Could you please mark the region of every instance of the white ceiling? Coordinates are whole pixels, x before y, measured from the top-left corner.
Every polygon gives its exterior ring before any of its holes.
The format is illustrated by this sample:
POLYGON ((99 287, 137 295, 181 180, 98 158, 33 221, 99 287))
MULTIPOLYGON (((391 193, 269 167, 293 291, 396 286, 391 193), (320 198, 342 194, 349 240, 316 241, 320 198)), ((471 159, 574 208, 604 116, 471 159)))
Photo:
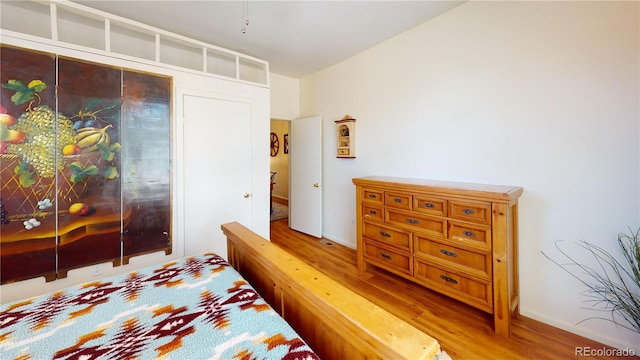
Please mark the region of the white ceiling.
POLYGON ((339 62, 439 15, 459 5, 465 1, 442 0, 402 1, 283 1, 236 0, 232 1, 166 1, 78 0, 74 2, 211 44, 237 51, 268 61, 272 72, 291 77, 299 78, 339 62), (246 12, 249 22, 244 35, 242 31, 246 12))

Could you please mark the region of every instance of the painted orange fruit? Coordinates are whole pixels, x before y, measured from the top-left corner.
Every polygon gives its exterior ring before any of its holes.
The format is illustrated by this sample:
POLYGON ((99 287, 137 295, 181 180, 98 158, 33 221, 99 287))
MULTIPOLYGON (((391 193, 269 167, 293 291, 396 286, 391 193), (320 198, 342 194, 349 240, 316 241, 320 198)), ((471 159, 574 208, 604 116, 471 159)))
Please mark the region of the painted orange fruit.
POLYGON ((63 154, 66 155, 75 155, 80 154, 81 150, 81 149, 78 145, 74 144, 67 144, 69 145, 64 146, 62 150, 63 154))

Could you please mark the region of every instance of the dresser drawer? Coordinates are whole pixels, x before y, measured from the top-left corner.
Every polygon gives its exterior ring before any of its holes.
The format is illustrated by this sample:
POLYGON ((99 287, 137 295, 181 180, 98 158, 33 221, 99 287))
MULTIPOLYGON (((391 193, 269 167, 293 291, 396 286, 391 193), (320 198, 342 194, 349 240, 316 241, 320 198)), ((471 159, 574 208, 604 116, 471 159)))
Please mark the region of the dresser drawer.
POLYGON ((406 251, 410 251, 411 237, 411 233, 408 231, 396 230, 389 227, 380 226, 369 222, 363 222, 363 236, 386 244, 404 249, 406 251))
POLYGON ((439 237, 446 237, 446 220, 434 217, 431 217, 414 212, 409 212, 392 209, 385 209, 385 222, 409 229, 415 230, 439 237))
POLYGON ((362 216, 365 220, 380 221, 380 222, 384 221, 384 216, 383 207, 366 203, 362 203, 362 216))
POLYGON ((385 206, 388 206, 402 209, 411 210, 412 198, 410 194, 392 192, 386 191, 384 201, 385 206))
POLYGON ((381 190, 375 189, 369 189, 366 188, 362 189, 362 201, 365 202, 383 205, 383 199, 384 201, 383 193, 385 193, 381 190))
POLYGON ((491 229, 488 227, 457 222, 449 220, 448 225, 448 239, 476 247, 489 250, 491 249, 491 229))
POLYGON ((417 211, 432 215, 441 216, 447 216, 447 200, 434 197, 427 196, 421 195, 413 195, 413 205, 412 210, 417 211))
POLYGON ((451 267, 478 277, 487 279, 491 279, 491 256, 489 252, 477 251, 472 251, 433 240, 415 233, 414 240, 414 254, 430 260, 432 262, 451 267))
POLYGON ((448 205, 449 217, 456 219, 487 225, 491 225, 491 204, 482 202, 472 202, 453 200, 449 200, 448 205))
POLYGON ((365 240, 363 241, 364 249, 364 257, 367 262, 386 269, 396 273, 408 275, 412 275, 412 265, 409 255, 389 249, 385 247, 381 247, 374 243, 365 240))
POLYGON ((491 282, 464 276, 443 269, 433 265, 418 258, 414 259, 414 277, 419 281, 430 287, 437 288, 444 293, 490 313, 493 313, 492 292, 491 282))

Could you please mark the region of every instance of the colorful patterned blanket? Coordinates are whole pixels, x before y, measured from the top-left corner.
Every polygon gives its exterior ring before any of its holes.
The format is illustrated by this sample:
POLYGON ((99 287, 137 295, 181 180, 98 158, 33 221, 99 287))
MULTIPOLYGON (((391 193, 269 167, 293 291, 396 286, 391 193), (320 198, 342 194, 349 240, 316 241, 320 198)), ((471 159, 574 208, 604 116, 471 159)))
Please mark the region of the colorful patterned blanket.
POLYGON ((226 261, 217 255, 207 255, 189 257, 160 266, 150 267, 33 298, 2 305, 0 313, 0 359, 195 359, 319 359, 295 332, 226 261))

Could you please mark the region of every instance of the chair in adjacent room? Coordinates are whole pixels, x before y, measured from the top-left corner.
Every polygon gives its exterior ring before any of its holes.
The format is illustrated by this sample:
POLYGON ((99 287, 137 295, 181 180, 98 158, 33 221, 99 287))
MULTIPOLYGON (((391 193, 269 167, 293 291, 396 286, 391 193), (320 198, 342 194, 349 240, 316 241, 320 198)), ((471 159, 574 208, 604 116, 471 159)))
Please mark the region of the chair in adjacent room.
POLYGON ((270 212, 272 215, 273 211, 273 197, 272 195, 275 183, 275 180, 277 172, 272 171, 271 173, 270 180, 270 212))

